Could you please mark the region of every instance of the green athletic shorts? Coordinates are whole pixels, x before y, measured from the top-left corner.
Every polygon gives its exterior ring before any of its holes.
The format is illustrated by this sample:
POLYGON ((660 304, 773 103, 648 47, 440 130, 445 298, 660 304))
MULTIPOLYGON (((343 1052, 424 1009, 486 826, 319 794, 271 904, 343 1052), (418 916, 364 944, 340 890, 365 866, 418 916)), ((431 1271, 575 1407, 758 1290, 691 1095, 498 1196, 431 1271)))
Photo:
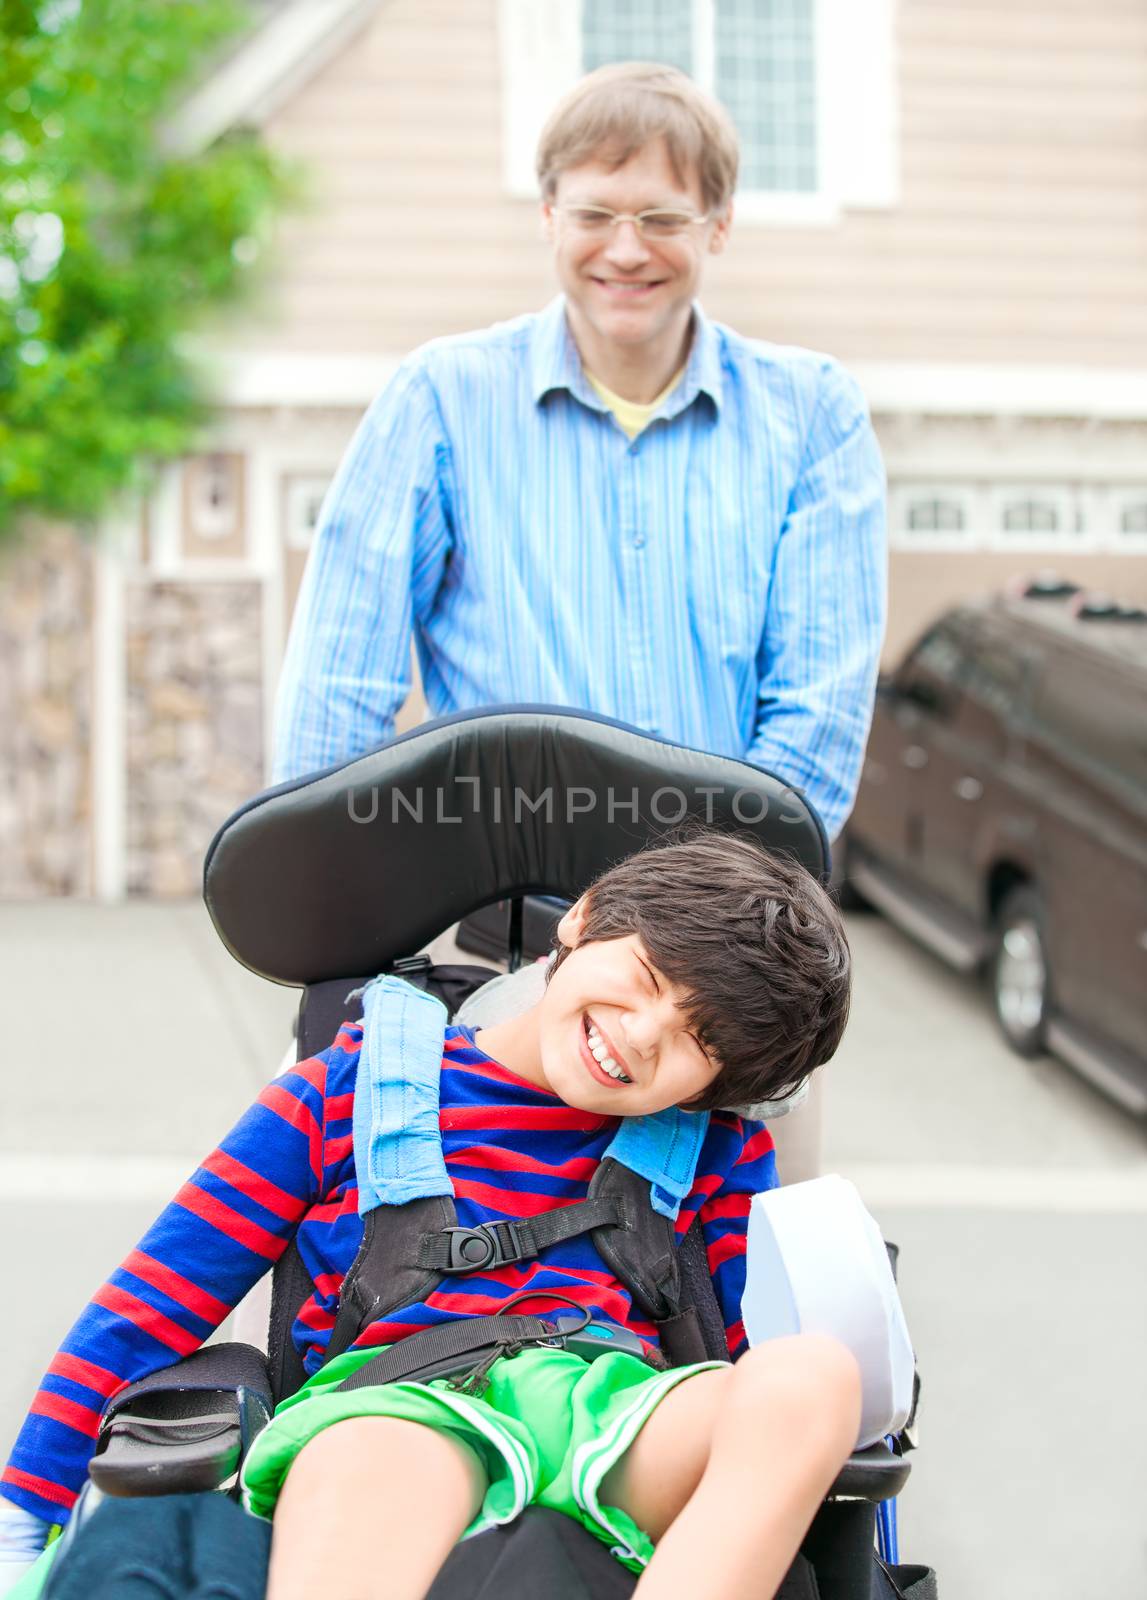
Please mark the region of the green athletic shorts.
POLYGON ((682 1380, 723 1364, 709 1361, 658 1373, 626 1352, 610 1352, 591 1362, 561 1350, 530 1348, 511 1358, 499 1358, 490 1369, 488 1385, 480 1398, 458 1392, 441 1379, 425 1383, 403 1381, 338 1393, 336 1387, 378 1350, 352 1350, 334 1359, 299 1392, 279 1406, 271 1423, 257 1436, 240 1474, 244 1505, 254 1514, 269 1518, 288 1471, 302 1448, 325 1427, 350 1418, 382 1416, 420 1423, 458 1438, 476 1452, 490 1483, 480 1512, 463 1537, 512 1521, 531 1503, 556 1509, 582 1523, 632 1571, 641 1571, 653 1553, 652 1540, 622 1511, 599 1501, 601 1481, 630 1445, 661 1399, 682 1380))

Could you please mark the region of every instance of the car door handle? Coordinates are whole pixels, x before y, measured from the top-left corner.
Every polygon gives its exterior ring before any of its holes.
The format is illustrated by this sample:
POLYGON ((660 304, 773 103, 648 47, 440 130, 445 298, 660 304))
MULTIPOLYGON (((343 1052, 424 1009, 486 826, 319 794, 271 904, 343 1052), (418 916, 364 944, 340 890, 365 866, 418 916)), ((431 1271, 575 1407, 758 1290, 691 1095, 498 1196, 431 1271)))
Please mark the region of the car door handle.
POLYGON ((919 745, 910 745, 903 750, 901 756, 902 764, 912 770, 921 770, 927 766, 929 757, 927 751, 919 745))
POLYGON ((970 776, 963 776, 954 785, 954 793, 963 800, 970 802, 980 799, 984 792, 982 782, 970 776))

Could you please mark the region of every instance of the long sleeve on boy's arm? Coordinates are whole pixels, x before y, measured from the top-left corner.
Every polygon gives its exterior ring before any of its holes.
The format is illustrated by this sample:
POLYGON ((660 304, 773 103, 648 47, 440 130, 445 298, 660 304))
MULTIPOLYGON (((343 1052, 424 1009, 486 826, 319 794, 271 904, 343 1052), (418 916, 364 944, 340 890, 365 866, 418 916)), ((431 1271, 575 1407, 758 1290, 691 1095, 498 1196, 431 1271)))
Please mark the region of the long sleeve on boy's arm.
POLYGON ((35 1397, 0 1482, 0 1491, 8 1500, 49 1521, 64 1522, 86 1476, 104 1402, 125 1385, 194 1352, 282 1253, 306 1210, 320 1194, 323 1172, 325 1060, 317 1057, 275 1080, 180 1190, 137 1246, 92 1298, 65 1339, 35 1397))
MULTIPOLYGON (((699 1213, 711 1272, 724 1320, 730 1353, 735 1359, 747 1345, 741 1314, 741 1303, 746 1281, 746 1256, 748 1213, 753 1196, 779 1186, 772 1137, 762 1123, 731 1117, 744 1132, 739 1152, 718 1188, 701 1204, 699 1213)), ((716 1113, 714 1123, 724 1116, 716 1113)))

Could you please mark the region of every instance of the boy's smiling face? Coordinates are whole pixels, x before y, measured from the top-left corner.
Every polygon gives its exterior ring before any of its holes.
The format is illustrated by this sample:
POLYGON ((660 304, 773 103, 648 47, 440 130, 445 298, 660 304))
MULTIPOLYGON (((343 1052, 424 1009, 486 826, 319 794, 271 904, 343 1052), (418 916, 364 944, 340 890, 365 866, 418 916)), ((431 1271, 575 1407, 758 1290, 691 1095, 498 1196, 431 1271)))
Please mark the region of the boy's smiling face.
POLYGON ((557 930, 562 943, 573 947, 551 978, 541 1001, 523 1016, 482 1031, 479 1046, 510 1070, 548 1090, 572 1107, 604 1115, 640 1116, 688 1103, 708 1087, 720 1069, 698 1042, 682 1004, 686 997, 660 974, 636 935, 579 943, 584 917, 582 901, 567 911, 557 930))

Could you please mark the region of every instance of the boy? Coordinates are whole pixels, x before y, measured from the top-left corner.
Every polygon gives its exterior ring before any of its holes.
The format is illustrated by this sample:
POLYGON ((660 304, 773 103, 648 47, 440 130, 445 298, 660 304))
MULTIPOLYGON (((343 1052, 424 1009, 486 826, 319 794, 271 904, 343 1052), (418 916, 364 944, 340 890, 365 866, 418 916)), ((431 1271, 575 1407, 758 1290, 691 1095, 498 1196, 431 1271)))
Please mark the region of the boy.
MULTIPOLYGON (((559 1311, 570 1301, 655 1346, 656 1333, 584 1233, 545 1248, 536 1258, 451 1281, 367 1327, 350 1349, 319 1371, 335 1319, 340 1287, 362 1241, 352 1121, 362 1030, 347 1023, 329 1050, 274 1082, 189 1182, 76 1323, 35 1400, 3 1480, 5 1497, 39 1517, 56 1520, 83 1483, 102 1397, 196 1347, 295 1236, 316 1285, 292 1330, 312 1379, 257 1439, 242 1474, 248 1508, 275 1517, 269 1599, 422 1596, 457 1538, 540 1502, 572 1514, 642 1575, 640 1597, 772 1595, 858 1430, 859 1380, 852 1356, 828 1339, 781 1340, 744 1355, 735 1367, 708 1362, 661 1372, 620 1351, 588 1364, 569 1352, 532 1347, 491 1367, 484 1393, 407 1382, 340 1392, 336 1386, 385 1346, 432 1324, 493 1312, 528 1290, 532 1314, 559 1311)), ((850 960, 839 917, 806 871, 743 840, 712 834, 635 855, 603 875, 561 920, 558 953, 542 1000, 528 1012, 479 1033, 447 1029, 440 1081, 441 1145, 461 1225, 533 1215, 581 1201, 620 1120, 679 1107, 698 1112, 778 1095, 832 1056, 847 1016, 850 960)), ((749 1198, 775 1182, 770 1137, 760 1125, 714 1110, 676 1226, 681 1235, 699 1212, 733 1356, 745 1347, 739 1312, 749 1198)))

